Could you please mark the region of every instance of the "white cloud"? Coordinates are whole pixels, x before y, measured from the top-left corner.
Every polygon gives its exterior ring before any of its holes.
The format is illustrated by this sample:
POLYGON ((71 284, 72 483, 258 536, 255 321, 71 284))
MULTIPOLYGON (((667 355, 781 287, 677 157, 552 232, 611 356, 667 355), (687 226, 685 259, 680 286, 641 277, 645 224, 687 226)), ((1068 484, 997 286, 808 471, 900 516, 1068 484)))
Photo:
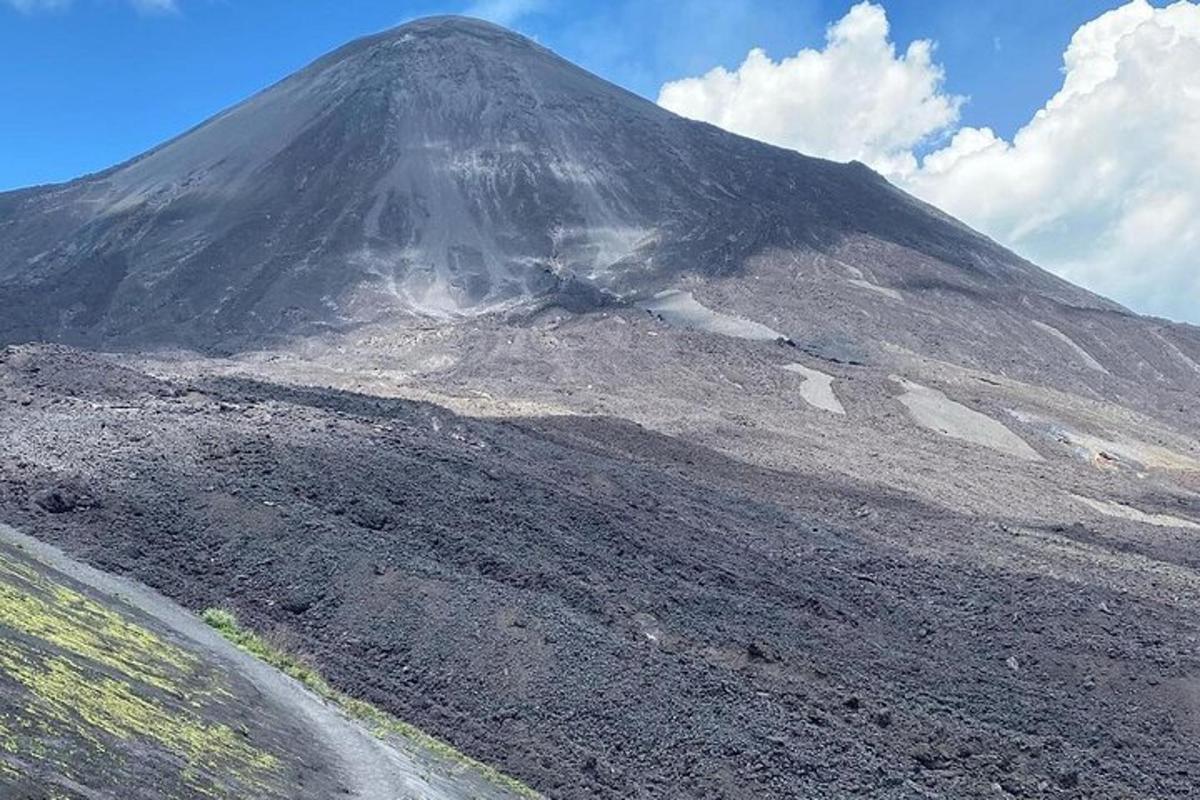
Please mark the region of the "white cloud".
POLYGON ((928 41, 915 41, 900 55, 888 40, 889 25, 883 8, 866 2, 854 6, 845 17, 828 28, 824 50, 803 50, 776 63, 757 48, 732 72, 719 67, 700 77, 683 79, 663 85, 657 102, 682 116, 705 120, 738 133, 804 152, 841 160, 861 160, 887 172, 914 167, 912 149, 957 121, 961 98, 942 93, 943 70, 932 61, 933 44, 928 41))
MULTIPOLYGON (((73 4, 73 0, 2 0, 10 6, 23 13, 32 13, 42 11, 56 11, 68 9, 73 4)), ((152 14, 157 13, 170 13, 178 10, 177 0, 128 0, 129 4, 142 13, 152 14)))
POLYGON ((546 5, 546 0, 477 0, 467 7, 463 14, 507 26, 511 25, 527 15, 543 10, 546 5))
POLYGON ((4 0, 10 6, 24 13, 31 13, 35 11, 54 10, 65 8, 70 5, 71 0, 4 0))
POLYGON ((176 0, 129 0, 137 10, 147 13, 168 13, 178 11, 178 6, 176 0))
POLYGON ((941 94, 941 70, 929 61, 929 44, 920 41, 898 58, 887 41, 886 17, 880 7, 862 3, 832 28, 824 51, 805 51, 776 65, 754 52, 735 74, 720 70, 663 87, 662 105, 768 141, 834 159, 860 158, 901 185, 1065 277, 1142 311, 1200 323, 1200 4, 1186 0, 1158 9, 1143 0, 1134 0, 1079 27, 1065 53, 1062 87, 1009 142, 986 128, 955 128, 957 99, 941 94), (951 136, 947 144, 920 159, 913 152, 918 142, 941 135, 951 136), (842 35, 848 24, 859 36, 842 35))
POLYGON ((986 129, 960 129, 947 147, 926 157, 919 170, 894 176, 902 185, 1067 278, 1147 312, 1200 322, 1200 6, 1185 1, 1159 10, 1137 0, 1081 26, 1064 54, 1065 77, 1061 90, 1008 142, 986 129))

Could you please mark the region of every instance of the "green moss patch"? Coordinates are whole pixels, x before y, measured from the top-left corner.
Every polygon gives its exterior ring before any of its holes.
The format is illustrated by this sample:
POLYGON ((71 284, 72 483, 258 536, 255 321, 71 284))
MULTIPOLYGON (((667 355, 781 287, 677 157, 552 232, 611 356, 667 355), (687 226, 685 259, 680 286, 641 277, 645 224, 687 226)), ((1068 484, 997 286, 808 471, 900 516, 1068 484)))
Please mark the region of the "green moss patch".
POLYGON ((0 783, 13 780, 17 764, 28 765, 26 780, 39 774, 84 785, 120 779, 122 775, 161 775, 178 788, 180 797, 238 798, 271 796, 280 764, 275 756, 254 746, 243 733, 218 720, 230 712, 232 696, 216 672, 206 669, 195 656, 58 580, 17 554, 0 548, 0 753, 6 767, 0 771, 0 783))

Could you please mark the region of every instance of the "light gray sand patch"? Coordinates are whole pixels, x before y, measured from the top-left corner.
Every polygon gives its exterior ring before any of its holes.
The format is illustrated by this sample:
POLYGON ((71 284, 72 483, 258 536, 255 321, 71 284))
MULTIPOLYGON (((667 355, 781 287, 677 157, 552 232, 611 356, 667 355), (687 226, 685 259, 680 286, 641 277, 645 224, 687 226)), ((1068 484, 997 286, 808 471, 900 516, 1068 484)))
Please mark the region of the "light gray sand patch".
POLYGON ((642 303, 641 307, 658 316, 668 324, 721 335, 752 340, 771 341, 788 338, 782 334, 762 324, 736 316, 722 313, 711 309, 696 300, 692 293, 679 290, 667 290, 657 294, 651 299, 642 303))
POLYGON ((899 399, 918 425, 947 436, 990 448, 1025 460, 1039 461, 1043 458, 1022 439, 1001 423, 984 414, 973 410, 946 397, 941 391, 920 385, 896 376, 891 377, 906 390, 899 399))
POLYGON ((803 376, 804 380, 800 387, 801 397, 809 404, 817 408, 837 414, 844 415, 846 410, 834 392, 832 385, 834 377, 823 372, 809 368, 797 363, 783 365, 783 369, 803 376))

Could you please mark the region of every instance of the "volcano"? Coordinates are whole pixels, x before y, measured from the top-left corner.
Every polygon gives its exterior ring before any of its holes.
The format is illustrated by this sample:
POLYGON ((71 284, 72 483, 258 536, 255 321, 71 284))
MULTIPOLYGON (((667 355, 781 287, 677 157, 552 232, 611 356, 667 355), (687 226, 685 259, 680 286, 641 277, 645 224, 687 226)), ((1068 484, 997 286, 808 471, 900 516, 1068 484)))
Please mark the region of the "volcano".
POLYGON ((143 581, 194 611, 224 609, 270 643, 285 646, 348 698, 370 703, 556 800, 651 798, 1192 797, 1200 763, 1200 576, 1200 328, 1144 317, 1059 279, 898 189, 864 166, 815 159, 678 117, 573 65, 526 38, 484 22, 439 16, 356 41, 153 151, 94 176, 0 195, 0 457, 0 518, 96 566, 143 581))
POLYGON ((353 42, 245 102, 126 164, 65 184, 0 194, 0 337, 7 341, 47 339, 86 344, 232 346, 270 336, 343 328, 397 314, 453 319, 560 297, 585 308, 650 295, 671 287, 681 275, 728 276, 744 271, 748 258, 771 252, 825 253, 853 236, 899 245, 947 267, 938 285, 970 285, 983 293, 1020 290, 1086 308, 1114 306, 1059 281, 902 192, 859 163, 837 164, 759 143, 678 117, 579 68, 522 36, 480 21, 434 17, 353 42))

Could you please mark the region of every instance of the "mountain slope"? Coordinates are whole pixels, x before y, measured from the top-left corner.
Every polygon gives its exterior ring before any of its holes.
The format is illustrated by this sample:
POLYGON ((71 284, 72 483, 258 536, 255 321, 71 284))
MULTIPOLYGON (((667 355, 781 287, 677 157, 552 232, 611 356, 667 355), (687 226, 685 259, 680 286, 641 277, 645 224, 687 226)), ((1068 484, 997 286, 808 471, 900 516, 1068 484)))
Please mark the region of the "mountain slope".
MULTIPOLYGON (((338 688, 381 706, 561 800, 873 798, 1192 798, 1200 757, 1194 743, 1200 732, 1200 582, 1195 529, 1155 527, 1055 506, 1047 475, 1064 474, 1081 496, 1117 492, 1143 510, 1200 521, 1200 484, 1186 494, 1151 477, 1120 484, 1119 473, 1057 459, 1044 441, 1045 463, 981 457, 908 438, 875 436, 863 421, 844 436, 828 411, 790 408, 785 422, 811 435, 794 453, 808 458, 825 432, 883 479, 896 449, 919 446, 910 477, 944 469, 954 473, 934 499, 847 477, 812 461, 769 470, 618 419, 565 415, 492 420, 461 416, 431 404, 210 375, 163 381, 63 347, 27 346, 0 351, 0 391, 31 399, 0 414, 0 438, 18 458, 0 459, 0 512, 107 570, 133 575, 193 608, 227 604, 252 626, 294 640, 338 688), (91 507, 50 515, 30 499, 69 476, 97 500, 91 507), (958 513, 946 505, 976 484, 1002 511, 958 513), (883 453, 856 453, 857 438, 883 453)), ((863 415, 861 376, 836 382, 851 420, 863 415)), ((772 422, 753 393, 735 408, 753 429, 772 422)), ((755 390, 762 380, 715 359, 715 368, 755 390)), ((704 401, 731 409, 716 377, 706 382, 704 401)), ((655 404, 670 397, 638 387, 655 404)))
POLYGON ((525 38, 485 23, 450 17, 425 20, 352 43, 199 127, 126 164, 67 184, 0 194, 0 341, 55 339, 84 343, 235 346, 263 334, 308 332, 408 312, 440 317, 466 315, 564 293, 588 308, 599 302, 595 290, 639 297, 670 287, 679 274, 737 275, 750 257, 772 251, 825 252, 852 236, 865 236, 911 249, 945 266, 944 284, 968 283, 985 292, 1015 289, 1089 308, 1115 307, 1053 278, 893 187, 863 166, 812 159, 687 121, 575 67, 525 38))

